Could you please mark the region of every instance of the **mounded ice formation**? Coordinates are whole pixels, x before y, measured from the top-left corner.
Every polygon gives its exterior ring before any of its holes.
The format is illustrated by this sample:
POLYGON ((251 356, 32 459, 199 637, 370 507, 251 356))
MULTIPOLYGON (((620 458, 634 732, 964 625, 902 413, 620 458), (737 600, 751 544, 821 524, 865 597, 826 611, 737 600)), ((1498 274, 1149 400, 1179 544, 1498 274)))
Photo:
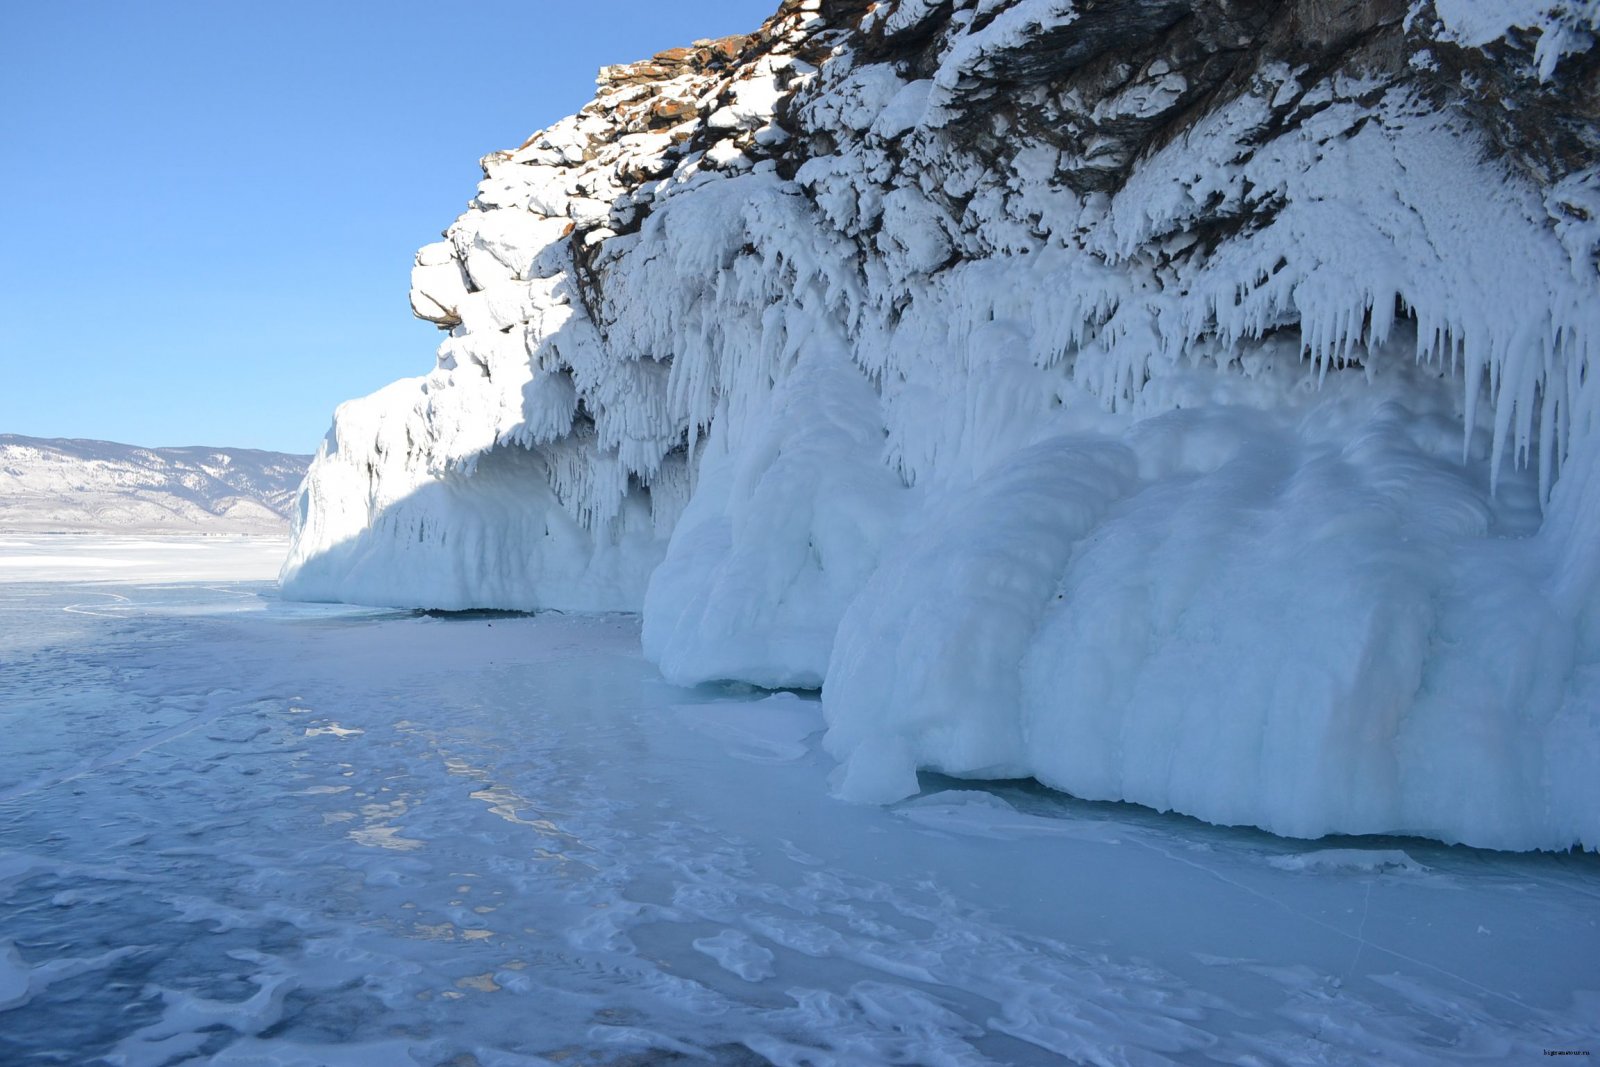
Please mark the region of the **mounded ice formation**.
POLYGON ((285 590, 296 597, 444 608, 643 610, 645 649, 670 679, 821 688, 842 795, 883 802, 915 792, 918 768, 972 777, 1027 775, 1086 798, 1122 799, 1295 836, 1399 831, 1500 848, 1600 847, 1600 388, 1592 368, 1600 331, 1600 58, 1595 0, 891 0, 788 0, 761 30, 602 70, 595 102, 511 151, 491 155, 469 210, 416 258, 412 307, 448 331, 434 370, 343 406, 303 488, 285 590))

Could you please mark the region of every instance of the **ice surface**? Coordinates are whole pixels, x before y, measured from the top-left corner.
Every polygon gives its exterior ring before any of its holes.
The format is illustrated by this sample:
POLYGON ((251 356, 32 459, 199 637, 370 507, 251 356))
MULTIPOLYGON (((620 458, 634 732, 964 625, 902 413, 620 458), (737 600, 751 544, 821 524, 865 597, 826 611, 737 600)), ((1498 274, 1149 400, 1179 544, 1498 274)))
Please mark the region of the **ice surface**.
MULTIPOLYGON (((84 535, 35 535, 0 537, 0 582, 86 581, 159 583, 204 580, 268 580, 280 570, 289 546, 287 537, 190 536, 115 537, 84 535)), ((116 594, 101 593, 100 599, 116 601, 116 594)))
POLYGON ((1119 843, 1118 828, 1115 823, 1099 820, 1061 817, 1041 818, 1021 812, 1011 803, 991 792, 973 789, 950 789, 917 797, 895 809, 897 814, 919 825, 955 834, 968 834, 1005 840, 1067 836, 1113 844, 1119 843))
POLYGON ((731 756, 761 763, 783 763, 799 759, 808 753, 807 738, 823 729, 823 720, 815 702, 807 702, 791 694, 779 694, 754 703, 743 701, 726 706, 699 704, 675 708, 681 721, 710 740, 722 744, 731 756))
MULTIPOLYGON (((1592 168, 1545 189, 1500 161, 1466 119, 1395 79, 1337 71, 1323 78, 1272 63, 1138 160, 1115 192, 1076 193, 1069 176, 1100 158, 995 132, 997 161, 964 149, 967 94, 1013 50, 1072 31, 1078 8, 1061 0, 965 5, 919 77, 841 48, 815 70, 792 56, 800 23, 733 68, 606 92, 583 112, 486 161, 478 200, 419 261, 414 304, 450 331, 431 372, 343 406, 308 478, 282 587, 290 597, 385 605, 642 611, 643 651, 672 682, 820 688, 842 795, 885 803, 914 793, 919 770, 976 778, 1030 776, 1084 798, 1125 800, 1295 836, 1398 832, 1511 850, 1600 845, 1600 390, 1591 364, 1600 329, 1589 205, 1600 201, 1592 168), (635 127, 655 92, 718 107, 670 137, 635 127), (786 171, 757 156, 798 136, 835 146, 786 171)), ((1594 4, 1466 4, 1438 4, 1434 34, 1478 48, 1517 25, 1541 28, 1541 63, 1591 39, 1594 4)), ((1106 123, 1161 114, 1183 96, 1172 69, 1152 67, 1100 106, 1106 123)), ((888 37, 920 32, 942 6, 905 0, 868 20, 888 37)))
POLYGON ((860 1067, 895 1064, 1409 1063, 1514 1062, 1600 1042, 1596 857, 1486 853, 1410 839, 1302 844, 1131 807, 1076 802, 1019 782, 984 788, 928 777, 913 801, 881 809, 829 799, 816 700, 737 687, 674 688, 640 657, 637 622, 623 617, 440 615, 286 604, 266 584, 118 585, 121 600, 92 615, 69 610, 105 587, 0 583, 0 727, 8 741, 0 779, 0 1061, 350 1065, 692 1062, 860 1067))
POLYGON ((27 1000, 30 983, 30 968, 24 964, 14 945, 6 942, 0 950, 0 1012, 20 1006, 27 1000))

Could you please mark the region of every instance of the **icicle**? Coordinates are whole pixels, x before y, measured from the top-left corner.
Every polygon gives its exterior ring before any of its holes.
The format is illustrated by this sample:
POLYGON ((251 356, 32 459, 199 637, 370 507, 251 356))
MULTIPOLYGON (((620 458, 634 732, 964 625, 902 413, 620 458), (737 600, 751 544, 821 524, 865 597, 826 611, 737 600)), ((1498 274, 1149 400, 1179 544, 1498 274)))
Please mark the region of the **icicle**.
POLYGON ((1462 464, 1470 462, 1472 441, 1477 423, 1477 412, 1479 397, 1483 383, 1483 367, 1476 344, 1468 351, 1464 341, 1458 340, 1455 346, 1460 355, 1463 368, 1465 399, 1462 464))
POLYGON ((1557 471, 1558 410, 1559 404, 1556 391, 1548 381, 1540 388, 1541 411, 1540 416, 1538 455, 1538 488, 1541 505, 1548 503, 1555 475, 1557 471))

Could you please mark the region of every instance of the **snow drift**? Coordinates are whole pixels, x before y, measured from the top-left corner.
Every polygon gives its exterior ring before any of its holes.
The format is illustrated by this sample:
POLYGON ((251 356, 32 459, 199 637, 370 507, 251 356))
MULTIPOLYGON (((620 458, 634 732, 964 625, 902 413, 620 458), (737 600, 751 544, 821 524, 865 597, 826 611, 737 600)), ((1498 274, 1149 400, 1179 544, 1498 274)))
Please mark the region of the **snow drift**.
POLYGON ((284 587, 291 596, 447 608, 643 610, 645 650, 670 679, 821 688, 843 796, 884 802, 916 792, 919 768, 961 776, 1029 776, 1087 798, 1123 799, 1290 835, 1402 832, 1499 848, 1600 847, 1600 400, 1591 367, 1600 327, 1594 4, 1241 3, 1215 6, 1191 0, 788 1, 760 31, 602 70, 597 100, 514 150, 490 155, 470 209, 416 258, 412 307, 449 331, 432 372, 342 406, 302 491, 284 587))

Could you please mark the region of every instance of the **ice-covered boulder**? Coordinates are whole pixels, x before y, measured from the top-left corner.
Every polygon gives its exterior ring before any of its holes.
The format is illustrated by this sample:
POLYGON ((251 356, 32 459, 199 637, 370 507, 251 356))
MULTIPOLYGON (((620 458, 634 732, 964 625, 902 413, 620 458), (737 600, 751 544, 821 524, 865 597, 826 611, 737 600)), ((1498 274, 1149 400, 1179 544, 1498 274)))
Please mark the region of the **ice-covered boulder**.
POLYGON ((1504 848, 1600 846, 1600 394, 1591 363, 1600 337, 1600 101, 1595 4, 1278 0, 787 0, 760 30, 602 70, 595 102, 510 151, 492 154, 469 210, 417 257, 412 307, 448 331, 433 371, 343 406, 306 483, 284 587, 289 595, 421 606, 643 610, 645 649, 670 679, 821 688, 843 796, 886 801, 915 791, 918 769, 972 777, 1028 775, 1086 797, 1124 799, 1294 835, 1399 831, 1504 848))

